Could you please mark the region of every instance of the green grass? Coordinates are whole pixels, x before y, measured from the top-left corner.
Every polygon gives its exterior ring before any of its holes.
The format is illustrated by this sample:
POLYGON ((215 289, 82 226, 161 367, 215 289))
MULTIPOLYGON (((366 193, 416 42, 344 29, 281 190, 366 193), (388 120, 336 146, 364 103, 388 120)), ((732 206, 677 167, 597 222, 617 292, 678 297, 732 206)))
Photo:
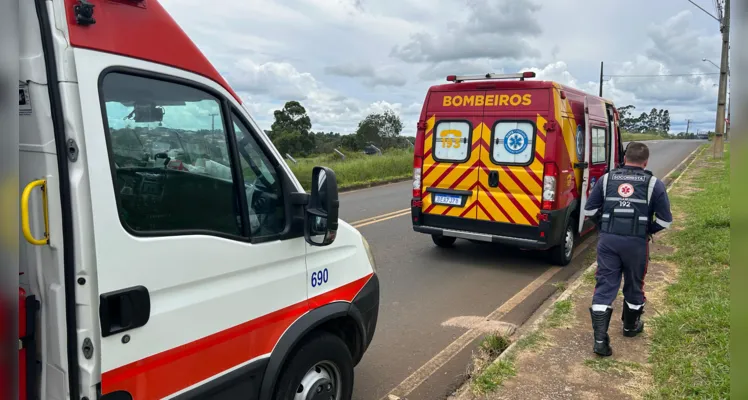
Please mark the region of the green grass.
POLYGON ((564 324, 564 322, 568 321, 570 317, 573 310, 573 304, 570 298, 565 300, 559 301, 554 304, 554 308, 550 314, 545 322, 547 327, 551 328, 555 328, 560 326, 564 324))
POLYGON ((679 185, 687 183, 702 190, 682 196, 677 195, 677 186, 671 196, 672 206, 677 215, 688 216, 684 220, 676 222, 685 229, 673 232, 668 241, 679 250, 668 258, 679 267, 678 281, 667 288, 665 299, 666 312, 653 318, 653 330, 650 360, 655 385, 647 398, 730 398, 730 357, 729 353, 730 317, 730 210, 729 150, 725 152, 725 160, 712 160, 708 150, 701 155, 702 160, 707 160, 706 168, 691 168, 679 185))
POLYGON ((559 281, 552 284, 559 292, 564 292, 566 289, 568 285, 566 281, 559 281))
POLYGON ((647 133, 639 133, 621 132, 621 138, 623 142, 634 141, 643 141, 658 140, 662 140, 667 139, 657 134, 647 133))
POLYGON ((510 344, 509 340, 503 336, 495 333, 491 333, 486 336, 482 341, 479 347, 483 351, 486 356, 490 358, 494 358, 501 354, 510 344))
POLYGON ((596 280, 595 275, 596 271, 597 270, 593 269, 592 270, 585 272, 582 278, 585 284, 594 285, 596 284, 596 280))
POLYGON ((412 176, 413 167, 413 153, 408 150, 392 150, 386 152, 381 156, 369 156, 359 153, 347 153, 345 162, 336 154, 327 155, 311 158, 297 159, 298 164, 288 161, 294 174, 307 191, 311 187, 312 169, 316 166, 323 166, 331 168, 335 173, 339 190, 360 185, 373 184, 406 178, 412 176))
POLYGON ((531 349, 535 347, 541 343, 546 340, 546 338, 542 331, 538 329, 524 336, 518 340, 516 345, 513 349, 517 351, 531 349))
POLYGON ((502 385, 505 380, 516 375, 516 370, 513 359, 509 358, 510 359, 503 359, 491 364, 472 381, 472 388, 473 392, 480 395, 492 392, 502 385))

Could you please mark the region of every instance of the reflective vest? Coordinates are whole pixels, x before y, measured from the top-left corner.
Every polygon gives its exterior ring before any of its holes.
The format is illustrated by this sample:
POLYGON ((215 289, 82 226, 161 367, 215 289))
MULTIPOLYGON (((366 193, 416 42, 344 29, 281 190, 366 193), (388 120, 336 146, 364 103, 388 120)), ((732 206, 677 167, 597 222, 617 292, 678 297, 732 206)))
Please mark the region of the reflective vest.
POLYGON ((600 231, 613 234, 646 238, 648 234, 648 230, 650 211, 650 203, 656 180, 650 173, 640 169, 618 168, 603 176, 604 200, 602 211, 602 217, 600 221, 600 231))

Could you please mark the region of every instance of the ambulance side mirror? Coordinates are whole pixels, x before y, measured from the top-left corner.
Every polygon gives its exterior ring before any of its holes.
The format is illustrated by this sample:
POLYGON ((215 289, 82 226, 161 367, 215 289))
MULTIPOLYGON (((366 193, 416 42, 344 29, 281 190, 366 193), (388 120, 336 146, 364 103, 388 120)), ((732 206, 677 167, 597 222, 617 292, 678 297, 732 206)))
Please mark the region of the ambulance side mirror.
POLYGON ((331 168, 317 166, 313 168, 311 194, 305 212, 305 222, 304 226, 305 238, 310 245, 317 246, 325 246, 333 243, 336 237, 338 226, 338 217, 339 205, 337 184, 335 174, 331 168))

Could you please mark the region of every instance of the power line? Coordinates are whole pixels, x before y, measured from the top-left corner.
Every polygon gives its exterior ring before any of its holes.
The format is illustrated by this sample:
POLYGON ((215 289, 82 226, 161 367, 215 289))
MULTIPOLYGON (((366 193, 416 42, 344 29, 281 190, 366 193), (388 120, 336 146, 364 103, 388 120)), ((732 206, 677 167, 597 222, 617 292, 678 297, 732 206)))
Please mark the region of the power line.
POLYGON ((642 74, 638 75, 634 74, 630 75, 625 74, 607 75, 606 73, 605 77, 676 77, 697 76, 701 76, 720 75, 720 73, 693 73, 689 74, 642 74))

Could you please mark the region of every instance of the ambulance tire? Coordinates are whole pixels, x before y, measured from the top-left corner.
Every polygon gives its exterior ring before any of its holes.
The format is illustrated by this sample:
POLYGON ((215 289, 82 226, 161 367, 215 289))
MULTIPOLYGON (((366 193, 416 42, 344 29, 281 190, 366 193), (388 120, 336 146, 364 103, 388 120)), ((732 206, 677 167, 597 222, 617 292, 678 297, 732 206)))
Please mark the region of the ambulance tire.
POLYGON ((570 218, 564 231, 561 243, 549 250, 550 261, 555 265, 562 266, 567 266, 571 262, 578 237, 576 235, 574 219, 570 218), (571 249, 567 249, 567 240, 571 240, 571 249))
POLYGON ((347 400, 352 398, 354 379, 354 362, 349 348, 341 338, 328 332, 320 331, 313 333, 294 350, 280 375, 273 400, 293 400, 298 393, 308 391, 329 394, 323 398, 333 398, 341 400, 347 400), (301 387, 304 380, 308 383, 308 387, 301 387))
POLYGON ((454 237, 445 236, 441 235, 432 235, 432 239, 434 243, 435 244, 439 247, 444 248, 449 248, 453 246, 456 241, 456 238, 454 237))

